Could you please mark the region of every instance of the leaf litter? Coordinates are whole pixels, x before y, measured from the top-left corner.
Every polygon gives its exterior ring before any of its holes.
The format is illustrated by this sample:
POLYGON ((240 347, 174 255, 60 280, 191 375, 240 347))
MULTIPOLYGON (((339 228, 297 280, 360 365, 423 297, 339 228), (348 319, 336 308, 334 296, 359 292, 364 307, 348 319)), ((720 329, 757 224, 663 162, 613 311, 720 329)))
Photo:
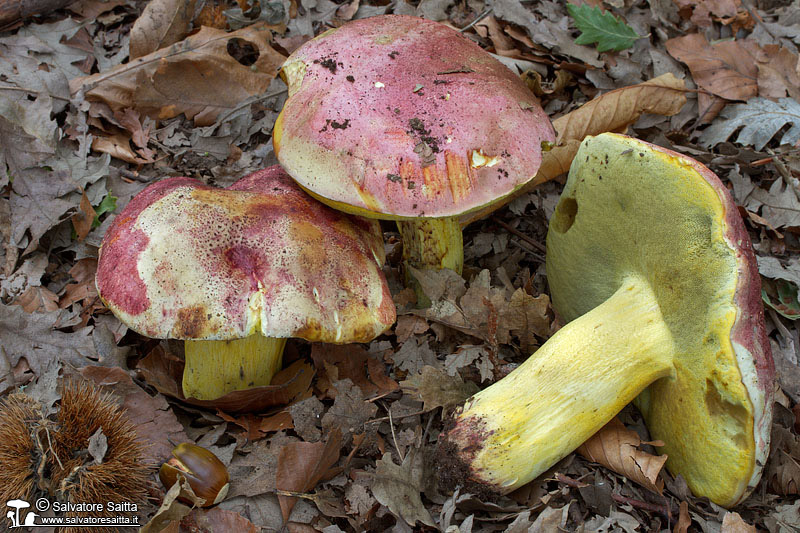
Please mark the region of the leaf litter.
MULTIPOLYGON (((88 379, 109 390, 151 443, 154 467, 177 441, 193 440, 215 449, 230 467, 233 483, 229 499, 211 510, 190 509, 152 481, 149 531, 410 531, 679 531, 790 531, 798 527, 800 376, 797 333, 800 235, 797 76, 800 19, 788 8, 728 0, 634 3, 609 0, 575 8, 558 2, 495 1, 482 19, 483 3, 378 1, 261 3, 259 12, 246 2, 191 3, 153 0, 145 7, 122 2, 82 2, 16 22, 0 35, 0 183, 0 394, 23 390, 49 406, 58 404, 57 384, 66 378, 88 379), (99 241, 115 214, 148 182, 166 175, 188 175, 219 186, 274 162, 269 136, 286 92, 276 68, 302 42, 344 21, 393 11, 448 21, 489 51, 507 59, 541 100, 560 135, 535 180, 502 206, 466 218, 464 278, 447 271, 414 273, 433 305, 418 310, 409 294, 394 293, 401 313, 393 330, 367 346, 335 347, 290 341, 285 369, 276 388, 235 395, 214 406, 187 402, 178 389, 183 355, 179 344, 147 340, 121 325, 98 301, 92 281, 99 241), (546 230, 565 173, 582 138, 605 131, 623 131, 691 155, 714 170, 730 186, 745 217, 759 259, 781 391, 773 429, 773 448, 759 489, 734 511, 726 512, 691 495, 683 482, 659 467, 664 458, 638 444, 647 438, 637 412, 628 407, 614 424, 587 443, 589 459, 573 453, 536 481, 507 497, 488 502, 467 493, 439 494, 431 454, 447 413, 479 389, 501 378, 527 357, 560 326, 550 306, 543 262, 546 230), (586 20, 593 22, 597 35, 586 34, 586 20)), ((390 254, 387 276, 400 286, 399 261, 390 254)), ((91 446, 96 460, 102 460, 102 433, 91 446)))

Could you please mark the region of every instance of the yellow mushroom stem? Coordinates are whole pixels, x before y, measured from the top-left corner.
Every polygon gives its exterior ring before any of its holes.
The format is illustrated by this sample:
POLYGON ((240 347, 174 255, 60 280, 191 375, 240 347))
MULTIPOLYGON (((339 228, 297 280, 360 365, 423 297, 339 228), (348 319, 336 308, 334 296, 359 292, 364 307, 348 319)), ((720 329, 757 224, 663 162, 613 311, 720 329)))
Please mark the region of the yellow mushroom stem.
POLYGON ((274 375, 280 370, 286 338, 271 338, 256 334, 241 339, 227 340, 186 340, 185 345, 185 366, 183 376, 183 392, 185 397, 203 400, 213 400, 233 391, 269 385, 274 375))
POLYGON ((589 438, 653 381, 674 374, 673 363, 674 350, 671 334, 663 319, 656 299, 648 284, 642 280, 629 278, 607 301, 563 327, 523 364, 506 377, 472 397, 456 417, 454 426, 447 435, 444 450, 445 455, 456 454, 455 460, 468 469, 471 480, 497 492, 508 493, 534 479, 589 438))
POLYGON ((463 244, 461 227, 457 216, 446 218, 422 218, 407 220, 398 220, 397 225, 403 241, 403 258, 405 263, 418 268, 431 268, 435 269, 450 268, 461 275, 463 264, 463 244))

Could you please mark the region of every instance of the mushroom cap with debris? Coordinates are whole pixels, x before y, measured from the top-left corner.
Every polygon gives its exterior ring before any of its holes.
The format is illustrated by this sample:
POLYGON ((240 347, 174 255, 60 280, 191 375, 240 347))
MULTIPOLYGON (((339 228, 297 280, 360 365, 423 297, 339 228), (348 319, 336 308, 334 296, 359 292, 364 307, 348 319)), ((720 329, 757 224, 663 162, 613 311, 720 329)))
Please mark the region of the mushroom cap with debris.
POLYGON ((381 232, 377 222, 339 213, 308 197, 277 165, 250 175, 222 190, 188 178, 168 178, 147 187, 133 199, 116 218, 103 239, 96 280, 99 296, 121 321, 139 333, 154 338, 227 340, 246 337, 255 333, 275 338, 298 337, 311 341, 339 343, 366 342, 383 332, 395 321, 395 308, 381 268, 385 258, 381 232))
POLYGON ((321 35, 300 47, 285 61, 281 72, 289 87, 289 97, 275 125, 273 141, 277 157, 286 170, 307 191, 337 209, 377 218, 453 217, 496 202, 533 179, 541 163, 543 145, 555 141, 555 133, 539 102, 517 75, 469 39, 444 24, 409 16, 387 15, 353 21, 321 35))

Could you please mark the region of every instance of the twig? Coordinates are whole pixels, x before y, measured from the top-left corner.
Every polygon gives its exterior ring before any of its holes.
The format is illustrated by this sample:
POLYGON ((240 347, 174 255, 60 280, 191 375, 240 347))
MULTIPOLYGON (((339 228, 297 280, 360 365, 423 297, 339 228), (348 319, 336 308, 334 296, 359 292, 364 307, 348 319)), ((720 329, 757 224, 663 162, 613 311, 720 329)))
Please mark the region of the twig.
POLYGON ((391 411, 382 401, 380 405, 387 411, 389 419, 390 428, 395 447, 402 463, 404 460, 404 455, 397 442, 391 411))
POLYGON ((55 95, 48 92, 39 91, 27 88, 22 87, 4 86, 0 86, 0 90, 15 91, 25 92, 33 94, 49 96, 51 98, 68 102, 71 100, 68 98, 55 95))
POLYGON ((636 508, 653 512, 656 512, 663 515, 671 522, 672 520, 672 514, 668 506, 664 505, 660 505, 633 499, 617 494, 612 494, 612 499, 618 503, 626 504, 636 508))
POLYGON ((518 241, 511 239, 509 243, 514 245, 531 255, 538 261, 541 263, 545 263, 545 258, 535 251, 518 241))
MULTIPOLYGON (((397 420, 402 419, 414 416, 416 416, 424 414, 429 411, 424 410, 400 416, 397 420)), ((388 417, 381 417, 383 418, 378 418, 367 421, 366 423, 370 423, 381 422, 390 420, 390 418, 388 417)))
POLYGON ((589 484, 580 481, 569 477, 565 475, 560 473, 556 473, 555 478, 557 481, 574 488, 580 488, 589 487, 589 484))
POLYGON ((526 235, 498 218, 494 216, 490 219, 505 229, 509 232, 522 239, 536 248, 541 252, 546 253, 546 247, 537 241, 526 235))
POLYGON ((122 176, 126 178, 144 183, 149 183, 153 178, 146 176, 141 175, 137 172, 131 171, 124 168, 120 168, 119 171, 122 176))
POLYGON ((459 32, 464 32, 470 29, 476 24, 485 18, 491 13, 493 8, 487 8, 481 13, 471 22, 466 26, 460 29, 459 32))
POLYGON ((797 179, 793 177, 791 173, 780 159, 772 150, 768 148, 767 151, 772 157, 772 162, 776 169, 783 179, 787 186, 792 189, 796 197, 800 200, 800 185, 797 179))

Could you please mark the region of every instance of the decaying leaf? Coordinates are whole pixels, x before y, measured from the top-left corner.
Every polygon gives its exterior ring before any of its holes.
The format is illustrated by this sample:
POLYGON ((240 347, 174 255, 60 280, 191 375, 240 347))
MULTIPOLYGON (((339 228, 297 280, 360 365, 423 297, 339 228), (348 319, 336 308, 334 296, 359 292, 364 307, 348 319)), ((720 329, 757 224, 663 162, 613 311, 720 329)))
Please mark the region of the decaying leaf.
POLYGON ((145 449, 148 464, 159 464, 171 457, 171 451, 176 443, 185 442, 190 440, 163 396, 152 397, 139 387, 123 369, 116 367, 89 366, 81 370, 81 375, 95 384, 103 387, 119 399, 127 417, 135 425, 138 437, 150 445, 145 449))
POLYGON ((401 388, 406 392, 412 393, 422 400, 426 411, 441 407, 445 408, 463 403, 468 398, 480 390, 473 382, 464 382, 458 373, 452 376, 445 371, 431 366, 424 366, 420 373, 412 376, 400 383, 401 388))
POLYGON ((345 434, 345 439, 348 443, 354 434, 363 433, 365 423, 377 413, 377 407, 373 403, 367 402, 362 391, 348 379, 337 381, 334 385, 337 390, 336 398, 333 405, 321 419, 324 434, 339 430, 345 434))
POLYGON ((176 483, 169 489, 164 498, 160 507, 150 521, 141 528, 140 533, 158 533, 162 531, 171 523, 178 523, 191 512, 192 508, 182 503, 178 499, 180 495, 184 498, 193 497, 197 503, 204 501, 195 496, 191 487, 184 478, 182 483, 176 483))
POLYGON ((591 461, 596 462, 620 474, 654 492, 661 493, 664 485, 663 480, 659 478, 659 474, 667 459, 666 455, 655 456, 636 448, 642 443, 638 435, 633 431, 629 430, 615 417, 593 436, 577 449, 579 453, 591 461))
MULTIPOLYGON (((319 442, 315 443, 297 442, 286 444, 281 450, 278 460, 275 482, 276 489, 283 491, 302 493, 313 489, 340 457, 339 452, 342 442, 342 434, 337 428, 329 433, 325 443, 319 442)), ((296 496, 278 494, 278 498, 284 520, 287 521, 296 502, 296 496)))
POLYGON ((770 456, 764 476, 772 491, 778 494, 787 495, 800 494, 800 439, 789 430, 775 423, 772 429, 772 439, 770 456))
POLYGON ((285 58, 270 46, 271 32, 267 27, 255 25, 230 33, 206 27, 182 41, 105 72, 71 80, 70 86, 73 94, 84 89, 86 100, 104 102, 114 110, 131 107, 153 118, 166 119, 183 113, 199 126, 211 125, 220 113, 232 109, 248 97, 265 92, 285 58), (258 60, 246 67, 228 52, 228 43, 238 39, 249 43, 259 51, 258 60))
POLYGON ((575 110, 553 121, 553 125, 557 133, 556 146, 543 154, 543 160, 536 177, 510 196, 504 201, 465 215, 460 218, 462 227, 473 221, 483 218, 506 203, 523 194, 530 192, 534 187, 568 172, 569 167, 581 141, 588 135, 597 135, 606 131, 622 132, 630 125, 637 121, 642 114, 649 113, 670 116, 678 113, 686 102, 684 81, 676 77, 671 72, 639 84, 610 91, 592 100, 575 110))
POLYGON ((151 53, 181 40, 187 33, 194 15, 196 0, 150 0, 130 30, 130 51, 129 60, 133 60, 151 53))
POLYGON ((694 81, 702 88, 718 96, 731 100, 747 100, 758 95, 757 75, 758 77, 757 57, 759 50, 757 42, 748 40, 726 41, 710 44, 702 34, 693 33, 667 40, 666 47, 669 54, 688 65, 694 81))
POLYGON ((383 505, 387 506, 390 511, 404 520, 412 527, 418 522, 435 528, 433 520, 429 512, 422 502, 420 494, 424 490, 426 476, 422 454, 415 448, 405 456, 402 465, 398 465, 393 462, 390 454, 384 454, 383 458, 377 461, 374 481, 371 487, 374 497, 383 505))
POLYGON ((762 98, 752 98, 747 103, 728 106, 721 112, 721 116, 704 131, 700 137, 700 143, 706 146, 712 146, 725 141, 741 128, 735 140, 736 143, 747 146, 752 146, 757 150, 761 150, 785 125, 792 124, 790 128, 781 135, 779 140, 780 144, 796 145, 800 140, 800 103, 790 98, 782 98, 777 102, 762 98))
POLYGON ((746 523, 738 513, 730 511, 723 517, 721 533, 758 533, 758 529, 753 526, 746 523))

